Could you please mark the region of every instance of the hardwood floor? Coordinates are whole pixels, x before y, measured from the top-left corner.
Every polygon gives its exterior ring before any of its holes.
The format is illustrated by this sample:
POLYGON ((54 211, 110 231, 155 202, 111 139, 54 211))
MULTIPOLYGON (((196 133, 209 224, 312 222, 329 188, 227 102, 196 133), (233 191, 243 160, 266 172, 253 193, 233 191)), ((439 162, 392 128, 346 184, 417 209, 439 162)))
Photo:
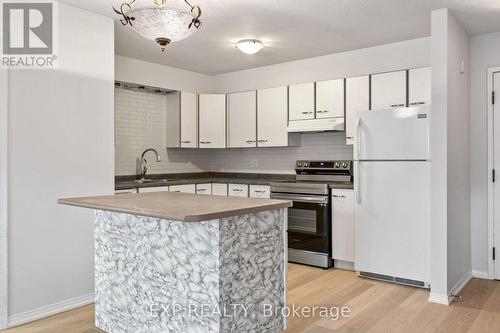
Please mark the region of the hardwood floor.
MULTIPOLYGON (((428 291, 359 278, 352 272, 337 270, 323 270, 299 265, 289 264, 289 305, 304 306, 350 307, 350 316, 334 320, 317 315, 309 318, 292 317, 289 321, 289 326, 285 333, 319 333, 350 332, 357 333, 424 332, 449 333, 472 332, 484 333, 491 332, 500 332, 500 282, 487 280, 473 279, 461 293, 461 298, 456 299, 450 307, 427 303, 428 291)), ((94 325, 93 305, 91 305, 5 331, 7 333, 65 333, 100 332, 92 329, 94 325)))

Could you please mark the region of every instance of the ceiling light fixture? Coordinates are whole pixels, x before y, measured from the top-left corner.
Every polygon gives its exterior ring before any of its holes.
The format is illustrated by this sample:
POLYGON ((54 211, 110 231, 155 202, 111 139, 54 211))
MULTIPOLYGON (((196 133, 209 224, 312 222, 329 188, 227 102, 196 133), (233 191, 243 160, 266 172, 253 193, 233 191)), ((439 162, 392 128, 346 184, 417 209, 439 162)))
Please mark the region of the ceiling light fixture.
POLYGON ((166 7, 167 0, 148 0, 153 2, 153 6, 140 8, 133 8, 137 0, 128 0, 120 5, 120 10, 113 7, 114 12, 122 16, 119 21, 125 26, 128 25, 139 34, 148 39, 155 41, 160 47, 163 53, 168 44, 184 39, 192 35, 195 31, 201 27, 200 17, 202 12, 199 6, 193 6, 186 0, 183 1, 189 6, 190 10, 188 11, 174 8, 166 7))
POLYGON ((260 51, 264 46, 262 42, 258 40, 254 39, 243 39, 245 40, 241 40, 236 43, 236 48, 242 52, 246 54, 254 54, 260 51))

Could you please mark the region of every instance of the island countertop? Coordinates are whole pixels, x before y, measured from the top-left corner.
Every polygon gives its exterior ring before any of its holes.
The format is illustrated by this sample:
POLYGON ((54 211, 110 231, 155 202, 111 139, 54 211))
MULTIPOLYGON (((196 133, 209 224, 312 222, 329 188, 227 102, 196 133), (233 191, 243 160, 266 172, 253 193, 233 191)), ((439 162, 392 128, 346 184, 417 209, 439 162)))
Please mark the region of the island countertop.
POLYGON ((58 199, 58 203, 66 205, 96 209, 158 218, 188 222, 198 222, 271 210, 289 207, 293 204, 289 201, 270 199, 215 196, 199 195, 195 194, 166 192, 150 192, 152 193, 126 194, 102 196, 58 199))

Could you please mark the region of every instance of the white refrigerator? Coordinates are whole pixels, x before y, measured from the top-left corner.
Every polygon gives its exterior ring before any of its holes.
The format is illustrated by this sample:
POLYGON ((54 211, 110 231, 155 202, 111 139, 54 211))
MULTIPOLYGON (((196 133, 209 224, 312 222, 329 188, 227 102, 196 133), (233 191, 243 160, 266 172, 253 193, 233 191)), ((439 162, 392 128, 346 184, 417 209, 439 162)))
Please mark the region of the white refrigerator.
POLYGON ((359 114, 356 123, 356 140, 354 148, 355 167, 354 172, 355 207, 355 268, 359 275, 423 287, 428 287, 430 280, 430 186, 429 135, 430 106, 425 106, 364 112, 359 114))

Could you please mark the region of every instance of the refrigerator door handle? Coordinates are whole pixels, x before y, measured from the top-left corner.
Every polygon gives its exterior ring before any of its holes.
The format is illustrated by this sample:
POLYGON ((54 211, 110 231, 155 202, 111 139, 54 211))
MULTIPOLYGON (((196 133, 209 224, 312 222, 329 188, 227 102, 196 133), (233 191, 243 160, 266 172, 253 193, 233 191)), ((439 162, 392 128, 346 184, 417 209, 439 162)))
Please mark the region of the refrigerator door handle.
POLYGON ((361 200, 360 185, 360 178, 361 180, 360 173, 360 162, 356 162, 356 165, 357 167, 355 171, 356 177, 355 187, 356 191, 355 192, 356 202, 359 204, 361 204, 361 200))
POLYGON ((360 138, 361 130, 360 132, 361 126, 361 118, 358 116, 356 120, 356 154, 355 158, 359 160, 360 158, 360 146, 361 136, 360 138))

